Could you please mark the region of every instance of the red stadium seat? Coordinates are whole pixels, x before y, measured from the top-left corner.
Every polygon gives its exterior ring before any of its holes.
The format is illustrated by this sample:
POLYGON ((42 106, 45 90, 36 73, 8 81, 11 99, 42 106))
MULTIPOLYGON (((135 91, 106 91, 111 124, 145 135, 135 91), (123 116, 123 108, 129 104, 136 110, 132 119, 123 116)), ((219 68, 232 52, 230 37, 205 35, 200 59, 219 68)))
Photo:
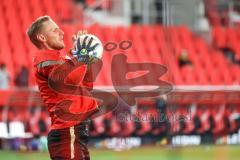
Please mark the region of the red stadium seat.
MULTIPOLYGON (((113 27, 111 26, 102 26, 97 24, 85 28, 89 33, 97 35, 101 40, 104 45, 108 42, 116 42, 117 48, 113 51, 105 51, 102 61, 106 62, 101 70, 96 82, 97 86, 112 86, 111 73, 112 57, 116 54, 122 53, 126 54, 129 62, 148 62, 162 64, 168 67, 168 72, 161 78, 177 85, 206 85, 210 84, 219 85, 239 83, 239 75, 233 73, 240 70, 232 68, 228 63, 226 58, 217 49, 227 46, 227 41, 235 52, 237 60, 240 56, 240 47, 238 46, 240 34, 238 32, 239 28, 234 29, 217 26, 212 28, 213 46, 208 45, 203 38, 196 35, 185 26, 178 26, 164 27, 160 25, 139 25, 133 24, 128 27, 122 26, 113 27), (181 69, 178 65, 178 58, 183 50, 187 50, 189 59, 192 62, 193 70, 187 69, 181 69), (119 45, 122 40, 132 41, 132 47, 124 51, 119 48, 119 45)), ((32 65, 32 60, 33 54, 36 50, 27 38, 25 32, 27 28, 34 19, 43 15, 49 15, 62 26, 65 33, 66 51, 72 46, 72 42, 71 37, 73 33, 84 28, 81 23, 72 24, 73 17, 72 17, 74 9, 73 1, 67 0, 42 0, 32 0, 28 1, 24 0, 18 0, 14 1, 3 0, 1 4, 0 16, 3 17, 0 21, 0 31, 1 35, 0 53, 1 61, 7 64, 11 77, 15 76, 15 67, 23 65, 28 66, 32 65), (18 45, 14 44, 18 41, 18 45), (18 15, 19 18, 14 18, 18 15), (69 23, 65 24, 66 20, 69 23)), ((122 67, 121 64, 113 64, 114 69, 118 70, 122 67)), ((150 81, 152 77, 148 77, 145 82, 150 81)), ((214 11, 209 14, 216 14, 214 11)))
POLYGON ((213 133, 216 135, 223 134, 223 132, 225 129, 225 106, 222 105, 221 107, 221 105, 216 107, 214 105, 214 109, 212 111, 212 115, 214 122, 215 125, 213 129, 213 133))
POLYGON ((180 110, 178 108, 174 108, 170 107, 172 108, 169 107, 167 110, 167 113, 166 114, 168 122, 170 126, 169 131, 170 135, 175 136, 173 135, 177 135, 180 131, 180 126, 179 119, 178 119, 180 114, 180 110))
POLYGON ((227 106, 226 111, 226 116, 229 122, 229 127, 228 129, 231 134, 233 133, 237 133, 238 131, 238 126, 239 128, 238 123, 238 118, 240 114, 240 113, 237 107, 229 106, 227 106))
POLYGON ((197 115, 197 110, 196 106, 192 106, 188 107, 184 107, 184 109, 183 109, 181 114, 185 117, 186 117, 184 123, 185 121, 185 126, 183 130, 183 133, 187 134, 191 134, 193 133, 195 128, 194 119, 197 115))
POLYGON ((211 111, 210 108, 209 108, 206 106, 201 106, 198 110, 198 116, 200 119, 201 127, 197 129, 197 132, 201 134, 202 134, 210 130, 211 127, 210 122, 211 111))
POLYGON ((105 130, 104 124, 103 122, 105 117, 104 116, 101 116, 97 117, 92 120, 93 126, 93 128, 95 129, 91 130, 90 135, 93 136, 99 136, 103 134, 105 130))
POLYGON ((219 27, 213 27, 212 32, 213 40, 214 44, 212 44, 219 48, 222 48, 227 46, 227 40, 225 28, 221 26, 217 26, 219 27))

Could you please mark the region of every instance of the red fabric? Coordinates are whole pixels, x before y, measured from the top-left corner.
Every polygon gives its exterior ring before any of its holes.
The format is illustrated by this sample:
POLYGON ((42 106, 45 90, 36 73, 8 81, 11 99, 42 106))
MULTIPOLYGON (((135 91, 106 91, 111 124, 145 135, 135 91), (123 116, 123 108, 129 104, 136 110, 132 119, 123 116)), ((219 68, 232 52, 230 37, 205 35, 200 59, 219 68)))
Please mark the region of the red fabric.
MULTIPOLYGON (((68 62, 58 51, 52 50, 44 50, 46 51, 41 51, 34 56, 34 61, 36 81, 38 85, 41 97, 48 108, 49 114, 51 117, 51 129, 58 129, 70 127, 76 125, 89 116, 89 113, 97 110, 97 103, 95 99, 90 96, 89 90, 91 90, 93 85, 91 81, 89 81, 89 71, 88 67, 84 64, 79 66, 65 77, 63 77, 64 73, 68 69, 67 66, 60 71, 56 72, 56 71, 61 65, 59 64, 51 65, 40 68, 37 67, 38 64, 45 61, 56 61, 58 62, 63 61, 68 62), (59 92, 49 87, 49 76, 55 71, 55 75, 57 76, 53 78, 59 78, 59 77, 64 79, 63 83, 67 85, 71 85, 75 87, 87 87, 88 90, 83 91, 78 89, 72 94, 59 92), (61 109, 65 109, 65 111, 69 112, 67 119, 61 117, 55 113, 57 106, 61 109), (62 101, 68 101, 67 104, 58 106, 62 101), (82 113, 87 113, 82 117, 76 117, 82 113), (78 91, 82 93, 81 95, 76 95, 75 92, 78 91), (86 79, 87 83, 83 83, 86 79), (75 117, 74 120, 70 118, 75 117), (62 78, 61 76, 62 73, 62 78)), ((74 61, 74 59, 71 60, 74 61)))
POLYGON ((52 160, 90 160, 89 152, 86 144, 88 140, 87 130, 87 126, 83 125, 79 125, 74 127, 74 129, 72 133, 71 132, 70 128, 54 130, 50 131, 48 135, 48 149, 52 160), (71 158, 71 150, 74 156, 74 157, 71 158), (71 148, 71 142, 73 142, 73 148, 71 148), (74 133, 74 137, 70 136, 74 133))

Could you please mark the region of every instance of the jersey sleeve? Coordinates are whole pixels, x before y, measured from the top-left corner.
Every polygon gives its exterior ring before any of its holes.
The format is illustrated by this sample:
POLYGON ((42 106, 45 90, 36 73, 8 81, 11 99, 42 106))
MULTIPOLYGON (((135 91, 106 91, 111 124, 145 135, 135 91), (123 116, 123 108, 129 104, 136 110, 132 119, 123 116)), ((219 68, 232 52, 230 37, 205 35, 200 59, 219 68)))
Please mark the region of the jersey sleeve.
POLYGON ((92 90, 93 88, 93 74, 92 65, 89 65, 87 68, 87 70, 85 76, 83 80, 83 86, 87 88, 89 89, 87 90, 92 90))
POLYGON ((37 72, 42 76, 48 79, 51 78, 51 80, 56 81, 54 82, 60 81, 66 83, 64 84, 80 86, 86 87, 88 90, 92 90, 93 86, 93 82, 92 67, 82 63, 75 60, 67 60, 65 61, 46 61, 39 64, 37 72))
POLYGON ((88 89, 92 87, 90 85, 86 85, 87 78, 88 79, 90 79, 85 77, 89 77, 90 73, 89 72, 88 66, 82 62, 80 62, 73 60, 73 61, 69 62, 73 64, 73 67, 71 64, 68 65, 66 66, 69 70, 69 74, 67 76, 65 79, 65 83, 75 85, 86 87, 88 89), (70 65, 70 70, 69 68, 69 66, 70 65))
POLYGON ((46 61, 39 63, 36 67, 36 74, 42 77, 43 78, 44 78, 48 79, 49 75, 55 67, 59 65, 61 63, 58 61, 46 61))

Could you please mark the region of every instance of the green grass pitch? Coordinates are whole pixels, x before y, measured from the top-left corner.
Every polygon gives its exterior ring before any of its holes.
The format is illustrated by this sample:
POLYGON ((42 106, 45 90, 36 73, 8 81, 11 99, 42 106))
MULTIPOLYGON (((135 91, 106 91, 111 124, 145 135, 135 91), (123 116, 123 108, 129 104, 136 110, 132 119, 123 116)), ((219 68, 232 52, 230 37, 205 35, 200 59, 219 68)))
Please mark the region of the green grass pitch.
MULTIPOLYGON (((240 160, 240 146, 238 145, 230 146, 210 146, 188 147, 181 147, 177 148, 167 147, 159 147, 155 146, 143 147, 135 149, 124 151, 114 151, 106 149, 95 149, 91 148, 90 151, 91 156, 91 160, 194 160, 233 160, 240 160)), ((22 152, 4 151, 0 151, 0 160, 50 160, 47 152, 42 153, 36 152, 22 152)))

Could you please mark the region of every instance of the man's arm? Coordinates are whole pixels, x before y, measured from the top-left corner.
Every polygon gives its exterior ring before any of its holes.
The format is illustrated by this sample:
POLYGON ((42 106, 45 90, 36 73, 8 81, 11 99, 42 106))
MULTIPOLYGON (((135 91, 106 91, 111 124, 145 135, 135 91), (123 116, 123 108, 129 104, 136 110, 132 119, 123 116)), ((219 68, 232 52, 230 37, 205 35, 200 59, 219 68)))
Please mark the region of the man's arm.
POLYGON ((87 66, 81 62, 79 62, 73 58, 74 59, 63 61, 46 61, 42 62, 37 65, 37 70, 38 74, 45 78, 49 80, 50 78, 52 82, 60 83, 58 82, 60 82, 71 85, 83 85, 84 78, 86 73, 87 73, 87 66))
POLYGON ((94 82, 93 77, 93 72, 92 65, 88 65, 87 70, 87 71, 83 80, 83 83, 82 83, 84 87, 86 87, 89 91, 93 89, 93 80, 94 82))

